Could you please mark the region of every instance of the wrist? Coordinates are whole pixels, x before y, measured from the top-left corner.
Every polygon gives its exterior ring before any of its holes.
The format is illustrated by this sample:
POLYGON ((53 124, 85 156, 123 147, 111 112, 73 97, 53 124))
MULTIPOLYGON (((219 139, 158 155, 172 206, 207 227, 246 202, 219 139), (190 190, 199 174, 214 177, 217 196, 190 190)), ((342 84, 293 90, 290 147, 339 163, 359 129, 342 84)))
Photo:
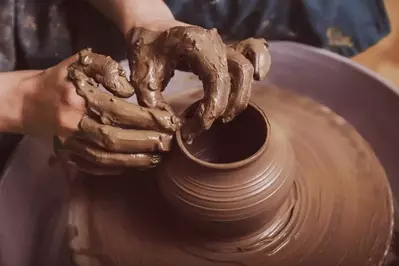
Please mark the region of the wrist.
POLYGON ((164 31, 172 27, 186 25, 188 24, 176 21, 171 11, 167 5, 163 0, 86 0, 90 3, 106 17, 114 23, 125 37, 135 28, 141 28, 153 31, 164 31))
POLYGON ((182 22, 172 19, 174 20, 166 20, 148 21, 144 23, 137 23, 128 30, 124 34, 125 39, 128 45, 128 54, 129 52, 129 47, 135 43, 140 37, 146 36, 151 39, 174 27, 181 26, 191 26, 182 22))
POLYGON ((124 32, 125 36, 129 33, 129 31, 133 30, 136 28, 140 28, 156 32, 162 32, 174 27, 181 26, 190 26, 190 25, 179 21, 174 19, 166 19, 162 20, 162 19, 155 20, 155 19, 151 20, 143 21, 133 24, 128 30, 127 32, 124 32))
POLYGON ((0 81, 4 81, 4 86, 0 93, 0 132, 25 133, 24 126, 24 114, 25 112, 24 107, 26 103, 28 97, 27 96, 29 91, 32 91, 34 85, 32 77, 41 71, 16 71, 14 72, 8 72, 0 74, 0 81))
POLYGON ((125 37, 133 30, 136 28, 140 28, 148 30, 162 32, 167 30, 173 27, 180 26, 187 26, 188 24, 179 21, 175 19, 172 13, 166 4, 161 0, 149 0, 145 1, 130 1, 132 2, 136 2, 132 13, 129 9, 124 9, 128 11, 122 16, 118 26, 121 31, 125 37))

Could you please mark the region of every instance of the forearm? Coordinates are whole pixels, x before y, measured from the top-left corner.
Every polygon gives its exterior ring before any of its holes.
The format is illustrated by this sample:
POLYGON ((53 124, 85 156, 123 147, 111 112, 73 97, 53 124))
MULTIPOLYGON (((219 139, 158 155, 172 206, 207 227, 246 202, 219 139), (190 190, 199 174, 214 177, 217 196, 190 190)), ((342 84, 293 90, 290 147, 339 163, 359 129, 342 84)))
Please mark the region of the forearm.
POLYGON ((184 25, 185 24, 175 20, 173 15, 166 4, 161 0, 86 0, 90 3, 117 26, 125 36, 134 27, 141 27, 152 30, 162 31, 172 27, 170 26, 184 25))
POLYGON ((31 70, 27 71, 22 71, 6 72, 0 73, 0 82, 1 86, 0 91, 0 132, 6 132, 23 133, 23 123, 22 119, 24 96, 24 90, 29 90, 29 88, 22 88, 21 85, 28 78, 40 72, 35 70, 31 70))

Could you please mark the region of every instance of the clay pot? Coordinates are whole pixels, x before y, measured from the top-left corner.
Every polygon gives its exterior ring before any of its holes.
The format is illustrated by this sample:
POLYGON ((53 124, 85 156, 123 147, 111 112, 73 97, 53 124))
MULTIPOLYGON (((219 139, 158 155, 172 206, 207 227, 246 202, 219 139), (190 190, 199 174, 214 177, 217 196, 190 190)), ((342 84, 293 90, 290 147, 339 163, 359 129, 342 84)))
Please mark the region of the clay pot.
MULTIPOLYGON (((289 195, 293 184, 295 169, 294 154, 288 142, 284 140, 284 134, 276 128, 272 128, 264 112, 251 102, 246 110, 229 123, 218 121, 207 131, 200 135, 191 145, 183 140, 181 132, 177 132, 175 149, 160 169, 158 181, 162 192, 174 210, 190 221, 191 224, 215 237, 224 236, 234 237, 254 233, 265 226, 277 228, 285 223, 289 216, 283 214, 289 212, 293 203, 292 199, 289 195)), ((184 116, 189 116, 199 103, 195 103, 187 109, 184 116)))

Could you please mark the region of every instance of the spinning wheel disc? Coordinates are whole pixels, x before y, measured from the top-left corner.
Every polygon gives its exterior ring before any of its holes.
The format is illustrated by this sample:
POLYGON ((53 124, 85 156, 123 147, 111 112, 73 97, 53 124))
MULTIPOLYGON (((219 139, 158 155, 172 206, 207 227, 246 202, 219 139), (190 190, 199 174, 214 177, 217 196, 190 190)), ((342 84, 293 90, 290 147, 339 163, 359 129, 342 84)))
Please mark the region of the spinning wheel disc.
MULTIPOLYGON (((70 222, 74 232, 70 243, 75 253, 75 258, 79 265, 114 265, 273 265, 349 265, 380 265, 389 248, 393 225, 393 207, 391 191, 383 169, 369 146, 345 120, 326 107, 318 104, 308 98, 265 85, 258 85, 254 88, 252 99, 268 116, 273 134, 273 127, 277 127, 291 144, 296 156, 298 169, 295 187, 296 201, 289 221, 283 229, 266 238, 259 234, 259 240, 252 249, 209 249, 213 243, 198 243, 193 235, 187 232, 159 193, 153 173, 130 173, 120 177, 118 181, 110 177, 83 179, 76 186, 70 213, 70 222)), ((174 97, 173 104, 179 112, 201 97, 200 91, 194 91, 174 97)), ((227 242, 226 247, 233 244, 227 242)))
MULTIPOLYGON (((346 59, 323 50, 293 43, 281 42, 273 42, 270 48, 274 64, 268 75, 268 81, 278 87, 306 95, 329 107, 349 121, 370 144, 381 161, 390 180, 393 191, 397 198, 399 191, 399 166, 397 162, 399 147, 399 122, 397 118, 399 102, 395 87, 382 80, 378 76, 346 59)), ((1 177, 0 190, 0 228, 1 242, 6 244, 0 246, 0 264, 6 266, 16 265, 23 266, 37 265, 48 266, 60 265, 71 266, 69 249, 64 244, 66 211, 70 188, 64 168, 59 165, 49 167, 48 161, 52 152, 52 145, 27 137, 21 143, 14 153, 1 177)), ((174 219, 169 223, 163 214, 163 209, 167 209, 163 198, 150 195, 159 195, 154 178, 140 179, 141 187, 135 187, 138 181, 130 176, 121 176, 121 183, 103 179, 88 180, 74 191, 74 202, 81 201, 79 212, 91 214, 86 215, 90 230, 87 235, 86 241, 79 244, 90 248, 80 252, 108 261, 105 257, 97 252, 107 247, 109 253, 118 254, 118 262, 128 255, 134 259, 149 254, 143 250, 149 251, 156 242, 168 247, 164 234, 173 234, 174 219), (142 239, 143 233, 149 228, 157 228, 153 223, 164 225, 165 230, 153 231, 150 241, 141 242, 139 246, 132 246, 128 241, 132 235, 142 239), (126 204, 131 208, 137 210, 141 216, 125 212, 126 204), (90 188, 91 182, 97 183, 96 188, 90 188), (91 218, 102 219, 92 223, 91 218), (136 224, 132 225, 135 219, 140 219, 136 224), (95 242, 104 239, 107 243, 95 242), (161 213, 154 213, 154 209, 158 209, 161 213), (121 225, 118 221, 128 221, 121 225), (135 232, 129 231, 134 226, 135 232), (122 244, 123 249, 116 248, 122 244)), ((164 92, 173 94, 184 89, 198 87, 199 83, 178 71, 164 92)), ((375 213, 377 223, 371 226, 369 216, 357 224, 363 228, 369 226, 383 234, 390 221, 390 216, 377 216, 384 212, 383 208, 375 213), (382 223, 383 218, 387 220, 388 224, 382 223)), ((386 240, 380 237, 369 255, 371 259, 365 265, 379 265, 377 255, 386 240)), ((168 249, 155 249, 150 254, 155 262, 162 254, 168 258, 164 263, 169 263, 173 253, 166 254, 168 249)), ((189 93, 193 98, 181 103, 174 104, 182 110, 201 96, 189 93)), ((348 250, 349 254, 367 254, 365 247, 362 243, 354 250, 348 250)), ((387 195, 383 193, 374 197, 373 193, 365 202, 377 202, 387 195)), ((381 183, 376 182, 376 190, 389 191, 383 187, 386 182, 384 178, 381 183)), ((326 256, 330 256, 335 251, 327 251, 327 245, 322 247, 326 256)), ((277 127, 286 122, 276 117, 277 127)), ((371 230, 361 237, 372 238, 371 230)), ((342 255, 343 261, 348 265, 347 255, 342 255)), ((267 114, 271 119, 273 115, 266 106, 267 114)), ((307 259, 298 262, 299 265, 306 265, 307 259)), ((235 265, 231 263, 219 263, 214 265, 235 265)), ((387 205, 391 205, 390 197, 387 197, 387 205)), ((169 249, 175 253, 176 247, 169 249)), ((260 94, 254 91, 254 97, 260 94)), ((124 67, 128 72, 127 62, 124 67)), ((89 228, 82 225, 81 229, 89 228)))

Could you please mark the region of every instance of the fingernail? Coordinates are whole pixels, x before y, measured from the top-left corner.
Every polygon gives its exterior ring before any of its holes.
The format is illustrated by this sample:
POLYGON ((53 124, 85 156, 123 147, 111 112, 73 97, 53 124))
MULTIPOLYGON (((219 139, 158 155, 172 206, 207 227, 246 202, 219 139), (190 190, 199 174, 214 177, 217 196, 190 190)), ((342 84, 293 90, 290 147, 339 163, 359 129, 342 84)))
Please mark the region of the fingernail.
POLYGON ((161 157, 160 155, 153 155, 152 159, 151 157, 151 162, 153 165, 158 164, 160 163, 162 158, 161 157))
POLYGON ((101 120, 102 123, 106 125, 110 125, 112 123, 110 119, 107 117, 101 116, 100 120, 101 120))
POLYGON ((81 63, 86 66, 87 66, 92 63, 92 61, 90 57, 86 55, 81 59, 81 63))
POLYGON ((93 78, 89 78, 87 81, 90 85, 94 86, 98 86, 98 85, 93 78))
POLYGON ((222 119, 222 123, 228 123, 232 121, 233 119, 233 117, 229 115, 230 116, 223 117, 222 119))
POLYGON ((121 76, 125 77, 126 73, 124 69, 120 69, 119 72, 119 76, 121 76))
POLYGON ((170 150, 172 136, 168 135, 161 134, 158 139, 157 148, 159 152, 166 152, 170 150))

